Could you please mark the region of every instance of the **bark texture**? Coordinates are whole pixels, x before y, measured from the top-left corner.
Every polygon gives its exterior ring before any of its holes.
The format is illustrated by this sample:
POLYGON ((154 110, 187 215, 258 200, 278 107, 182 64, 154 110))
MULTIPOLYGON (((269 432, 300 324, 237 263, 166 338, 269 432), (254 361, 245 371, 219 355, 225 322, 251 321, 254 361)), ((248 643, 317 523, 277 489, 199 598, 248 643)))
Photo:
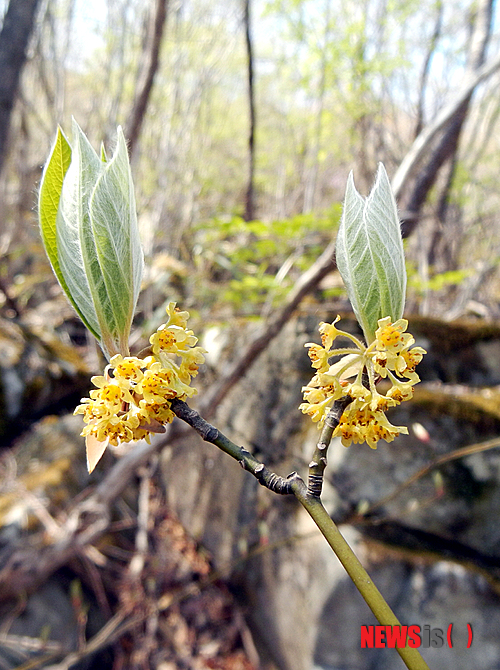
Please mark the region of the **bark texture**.
POLYGON ((1 172, 7 154, 10 123, 11 116, 19 85, 20 76, 27 57, 27 46, 35 24, 36 13, 39 0, 10 0, 4 19, 0 35, 0 168, 1 172))
POLYGON ((160 62, 160 50, 165 28, 168 10, 168 0, 157 0, 156 9, 153 22, 152 38, 149 53, 149 60, 144 80, 135 100, 127 130, 127 137, 130 155, 132 155, 137 144, 151 95, 155 78, 159 68, 160 62))

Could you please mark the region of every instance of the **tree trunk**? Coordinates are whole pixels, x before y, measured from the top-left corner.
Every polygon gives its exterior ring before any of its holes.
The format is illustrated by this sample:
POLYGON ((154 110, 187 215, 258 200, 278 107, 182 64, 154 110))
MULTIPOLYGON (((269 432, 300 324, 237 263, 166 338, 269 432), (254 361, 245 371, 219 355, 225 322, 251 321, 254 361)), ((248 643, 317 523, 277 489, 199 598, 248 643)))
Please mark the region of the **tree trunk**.
MULTIPOLYGON (((469 106, 473 93, 473 88, 454 112, 446 124, 440 137, 435 143, 426 160, 425 164, 421 166, 418 176, 403 208, 411 215, 403 223, 403 234, 408 237, 418 222, 418 216, 425 202, 430 191, 437 179, 440 170, 447 161, 452 160, 458 149, 461 131, 469 110, 469 106)), ((468 62, 465 75, 466 79, 476 73, 483 63, 486 49, 491 33, 491 24, 493 4, 493 0, 483 0, 478 7, 474 21, 468 56, 468 62)))
POLYGON ((157 0, 156 11, 154 16, 153 31, 150 53, 149 58, 149 63, 142 87, 137 96, 132 110, 130 116, 130 121, 127 127, 126 132, 130 156, 134 152, 140 133, 148 105, 156 74, 159 68, 159 58, 161 45, 165 27, 168 9, 168 0, 157 0))
POLYGON ((255 129, 256 121, 254 87, 254 65, 253 46, 251 37, 250 20, 250 0, 244 0, 244 21, 247 62, 248 98, 249 106, 249 127, 248 144, 249 166, 248 179, 245 202, 245 212, 244 217, 246 221, 252 221, 255 217, 255 202, 254 183, 255 161, 255 129))
POLYGON ((4 19, 0 35, 0 168, 1 172, 6 157, 11 116, 19 84, 21 72, 26 59, 26 54, 28 42, 34 27, 38 0, 10 0, 4 19))

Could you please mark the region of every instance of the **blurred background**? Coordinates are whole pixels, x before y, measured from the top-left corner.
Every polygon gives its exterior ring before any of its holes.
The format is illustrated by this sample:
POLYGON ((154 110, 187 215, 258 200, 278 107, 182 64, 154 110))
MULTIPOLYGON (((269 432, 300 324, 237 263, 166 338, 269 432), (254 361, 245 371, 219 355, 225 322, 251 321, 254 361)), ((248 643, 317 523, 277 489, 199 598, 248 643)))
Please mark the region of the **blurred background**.
POLYGON ((409 283, 406 316, 419 344, 428 350, 412 406, 392 412, 391 421, 410 426, 410 434, 372 452, 366 445, 332 446, 324 501, 403 623, 446 629, 453 622, 455 646, 421 650, 431 669, 500 669, 500 267, 500 18, 494 0, 225 0, 0 0, 0 483, 0 668, 127 668, 251 670, 362 670, 403 667, 394 650, 360 650, 360 627, 376 621, 295 502, 269 493, 214 447, 179 429, 155 442, 140 458, 122 448, 107 454, 91 478, 86 473, 81 419, 71 413, 106 362, 59 289, 43 250, 37 224, 37 188, 58 124, 69 134, 73 115, 97 150, 101 142, 111 151, 117 125, 122 125, 129 144, 147 270, 130 344, 134 354, 146 345, 172 299, 191 313, 191 326, 210 353, 198 380, 199 404, 213 423, 280 473, 306 472, 318 430, 296 410, 312 373, 303 343, 318 340, 317 324, 341 314, 346 328, 358 333, 339 275, 331 264, 313 274, 322 251, 335 239, 347 177, 352 169, 358 190, 367 195, 380 160, 393 180, 405 239, 409 283), (291 299, 312 267, 313 278, 296 302, 291 299), (475 630, 472 648, 466 650, 467 622, 475 630))

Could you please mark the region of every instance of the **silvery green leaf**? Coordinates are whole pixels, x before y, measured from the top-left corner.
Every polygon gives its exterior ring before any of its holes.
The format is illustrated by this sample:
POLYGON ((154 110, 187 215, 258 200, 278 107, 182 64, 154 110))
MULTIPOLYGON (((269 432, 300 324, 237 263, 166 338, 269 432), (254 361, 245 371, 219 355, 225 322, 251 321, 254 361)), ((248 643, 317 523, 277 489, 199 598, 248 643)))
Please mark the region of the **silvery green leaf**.
POLYGON ((383 165, 379 164, 376 181, 367 199, 363 198, 356 190, 351 172, 348 179, 343 212, 336 245, 337 266, 345 284, 355 314, 362 328, 368 343, 373 342, 378 319, 388 316, 394 321, 402 317, 404 307, 406 284, 406 273, 403 247, 397 209, 387 174, 383 165))
POLYGON ((59 263, 71 300, 85 324, 98 340, 101 340, 101 324, 97 312, 88 276, 90 266, 94 265, 94 274, 97 269, 84 251, 86 242, 82 239, 90 229, 88 205, 90 194, 102 169, 100 160, 76 122, 72 122, 74 139, 71 162, 64 179, 56 220, 57 248, 59 263))
POLYGON ((72 303, 85 324, 100 342, 105 353, 109 358, 117 352, 127 356, 129 333, 142 278, 143 258, 137 223, 133 185, 126 144, 121 128, 118 129, 117 148, 109 161, 102 146, 98 156, 77 123, 73 121, 73 147, 71 147, 60 130, 45 171, 40 193, 40 222, 43 240, 56 275, 72 303))
POLYGON ((120 352, 127 345, 130 328, 141 283, 143 267, 143 256, 138 229, 133 184, 125 139, 119 127, 117 146, 114 154, 110 161, 102 164, 104 168, 96 183, 90 199, 90 215, 92 238, 110 310, 106 317, 113 326, 111 334, 120 352))

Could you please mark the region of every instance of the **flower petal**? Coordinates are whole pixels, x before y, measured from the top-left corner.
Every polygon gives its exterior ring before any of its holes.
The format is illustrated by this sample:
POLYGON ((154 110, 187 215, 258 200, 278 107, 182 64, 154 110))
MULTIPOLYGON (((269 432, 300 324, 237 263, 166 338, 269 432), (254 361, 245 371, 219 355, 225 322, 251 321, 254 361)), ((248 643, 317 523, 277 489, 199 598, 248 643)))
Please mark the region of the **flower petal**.
POLYGON ((88 473, 92 473, 92 472, 103 455, 109 443, 109 438, 102 442, 97 439, 93 434, 86 435, 86 452, 88 473))

